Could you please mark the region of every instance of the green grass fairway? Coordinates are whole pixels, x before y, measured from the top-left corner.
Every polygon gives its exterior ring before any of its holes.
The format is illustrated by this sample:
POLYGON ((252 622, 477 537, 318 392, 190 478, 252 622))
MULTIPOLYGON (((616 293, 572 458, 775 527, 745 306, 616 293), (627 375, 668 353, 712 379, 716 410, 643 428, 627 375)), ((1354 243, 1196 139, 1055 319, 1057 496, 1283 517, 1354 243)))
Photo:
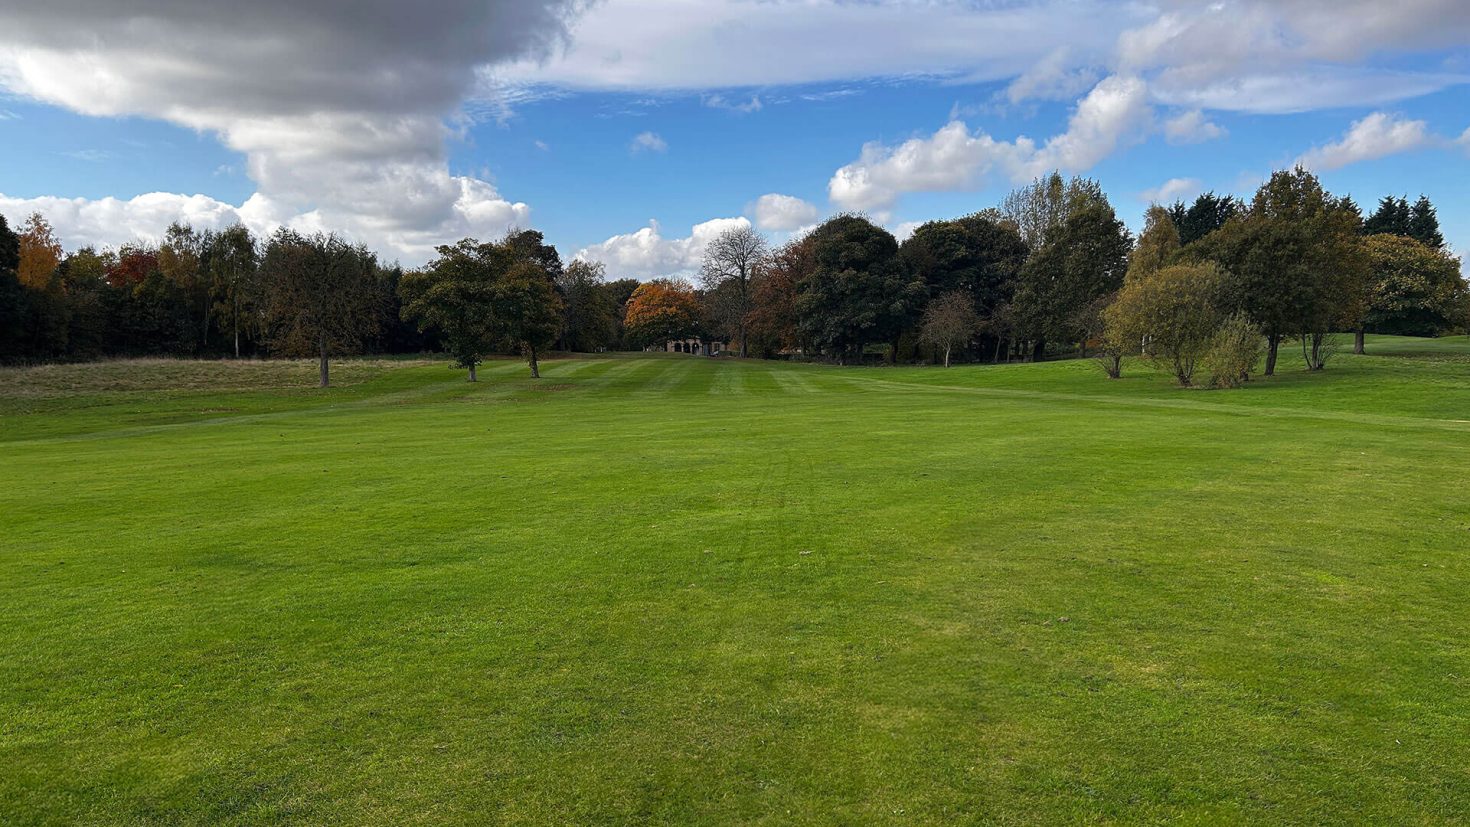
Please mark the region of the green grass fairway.
POLYGON ((1089 362, 943 368, 845 368, 670 356, 553 359, 534 384, 519 361, 487 364, 475 386, 439 361, 346 362, 319 392, 313 364, 113 363, 0 372, 0 821, 6 824, 807 823, 1446 823, 1470 814, 1470 352, 1466 338, 1429 342, 1375 338, 1366 357, 1338 355, 1325 373, 1307 375, 1295 350, 1283 350, 1281 376, 1235 391, 1184 391, 1137 364, 1111 383, 1089 362))

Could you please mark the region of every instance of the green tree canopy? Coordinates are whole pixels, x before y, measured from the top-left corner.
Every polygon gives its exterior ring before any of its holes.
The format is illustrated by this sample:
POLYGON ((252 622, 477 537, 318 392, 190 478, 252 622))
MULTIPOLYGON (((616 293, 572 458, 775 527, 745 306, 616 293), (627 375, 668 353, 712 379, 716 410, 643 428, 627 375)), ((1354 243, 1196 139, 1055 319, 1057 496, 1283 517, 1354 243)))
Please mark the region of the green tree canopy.
POLYGON ((1467 306, 1467 286, 1461 275, 1459 260, 1423 242, 1403 236, 1382 234, 1366 238, 1365 243, 1369 265, 1371 292, 1364 320, 1369 329, 1382 333, 1427 336, 1436 335, 1455 325, 1464 323, 1467 306))
POLYGON ((958 290, 969 296, 974 310, 987 315, 997 306, 1010 300, 1015 288, 1015 283, 1029 250, 1014 224, 983 215, 975 214, 957 219, 923 223, 899 248, 900 259, 911 275, 921 281, 932 299, 958 290))
POLYGON ((1027 261, 1021 272, 1015 302, 1021 327, 1029 337, 1040 342, 1069 340, 1075 332, 1073 321, 1084 309, 1100 297, 1117 290, 1122 286, 1132 243, 1131 235, 1105 200, 1087 202, 1065 220, 1027 261))
POLYGON ((860 358, 866 344, 894 340, 914 317, 924 298, 923 285, 908 278, 897 258, 898 244, 890 233, 861 216, 846 214, 832 217, 810 233, 810 269, 797 283, 796 307, 801 338, 837 359, 860 358))
POLYGON ((444 345, 457 365, 467 369, 469 381, 477 381, 477 368, 484 356, 494 351, 499 340, 495 309, 496 255, 494 245, 481 243, 467 238, 455 244, 436 247, 438 256, 421 269, 404 273, 398 284, 398 290, 403 302, 401 312, 404 319, 416 322, 421 330, 437 329, 442 336, 444 345))

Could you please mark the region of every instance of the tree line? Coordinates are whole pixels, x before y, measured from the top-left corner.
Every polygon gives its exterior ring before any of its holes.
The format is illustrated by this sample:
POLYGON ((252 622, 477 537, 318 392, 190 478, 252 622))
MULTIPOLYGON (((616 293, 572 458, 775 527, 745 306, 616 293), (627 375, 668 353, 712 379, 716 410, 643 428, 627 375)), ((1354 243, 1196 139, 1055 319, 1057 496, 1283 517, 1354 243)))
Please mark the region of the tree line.
POLYGON ((166 356, 196 358, 316 357, 323 387, 329 383, 329 358, 335 355, 452 352, 464 366, 474 365, 464 343, 472 316, 460 316, 452 305, 457 296, 494 305, 488 326, 472 334, 477 355, 525 353, 532 359, 549 347, 567 350, 595 350, 625 347, 622 308, 638 284, 636 280, 605 281, 601 265, 577 261, 564 267, 557 251, 535 230, 514 231, 492 244, 469 240, 438 248, 439 258, 417 271, 383 264, 372 251, 332 233, 305 234, 285 227, 260 240, 239 224, 220 231, 197 231, 182 223, 171 226, 159 243, 134 242, 112 251, 85 247, 68 254, 44 217, 35 214, 14 231, 0 215, 0 362, 82 360, 116 356, 166 356), (473 277, 480 283, 457 283, 473 277))
POLYGON ((1275 172, 1249 202, 1205 192, 1191 203, 1151 207, 1136 241, 1095 180, 1051 174, 1011 193, 998 206, 955 219, 926 222, 902 242, 860 214, 840 214, 776 248, 750 226, 731 229, 707 244, 696 284, 674 279, 608 281, 600 263, 563 259, 537 230, 517 230, 489 243, 471 239, 439 247, 429 264, 407 271, 334 234, 305 234, 285 227, 260 240, 241 225, 210 232, 174 224, 157 244, 139 242, 103 252, 87 247, 68 254, 39 214, 13 232, 0 216, 0 359, 15 361, 154 354, 193 357, 314 356, 327 385, 330 355, 446 351, 474 380, 476 365, 490 355, 520 353, 535 376, 544 352, 628 349, 688 338, 728 340, 741 356, 797 355, 834 361, 1008 361, 1074 353, 1099 359, 1109 376, 1119 376, 1129 355, 1161 361, 1187 386, 1202 365, 1216 385, 1243 382, 1264 349, 1266 374, 1274 373, 1282 343, 1299 340, 1308 369, 1322 369, 1331 351, 1331 331, 1369 332, 1435 335, 1465 327, 1469 302, 1457 260, 1445 250, 1432 203, 1387 196, 1366 219, 1351 198, 1332 196, 1309 171, 1275 172))
POLYGON ((1434 207, 1427 198, 1385 197, 1367 219, 1352 198, 1334 196, 1308 171, 1298 168, 1275 172, 1249 202, 1205 192, 1192 202, 1150 206, 1144 230, 1135 242, 1096 181, 1053 174, 1010 193, 999 206, 956 219, 924 223, 902 242, 861 215, 840 214, 773 251, 749 228, 732 229, 707 247, 700 290, 668 280, 640 286, 629 307, 629 329, 654 339, 699 335, 730 336, 755 355, 798 352, 844 363, 880 354, 891 361, 997 361, 1091 352, 1115 379, 1130 355, 1164 362, 1183 386, 1193 384, 1197 366, 1207 367, 1214 385, 1243 382, 1264 351, 1264 373, 1274 374, 1283 342, 1299 341, 1307 370, 1321 370, 1331 352, 1333 331, 1354 331, 1359 354, 1367 332, 1431 336, 1464 329, 1470 319, 1470 296, 1457 259, 1446 250, 1434 207))

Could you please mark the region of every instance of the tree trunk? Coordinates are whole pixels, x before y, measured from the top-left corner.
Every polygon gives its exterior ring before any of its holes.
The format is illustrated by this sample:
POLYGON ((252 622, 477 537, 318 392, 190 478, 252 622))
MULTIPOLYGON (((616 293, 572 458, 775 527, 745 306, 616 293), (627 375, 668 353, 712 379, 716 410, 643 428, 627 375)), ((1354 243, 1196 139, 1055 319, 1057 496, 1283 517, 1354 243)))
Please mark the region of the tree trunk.
POLYGON ((1273 334, 1268 336, 1268 350, 1264 374, 1266 376, 1274 376, 1275 369, 1280 341, 1280 334, 1273 334))
POLYGON ((1086 358, 1087 354, 1087 341, 1084 337, 1079 343, 1079 358, 1086 358))
POLYGON ((944 367, 946 368, 950 367, 951 346, 946 345, 944 355, 944 367))
POLYGON ((993 356, 993 363, 999 363, 1002 346, 1005 341, 1002 337, 997 337, 996 344, 993 356))
POLYGON ((1363 327, 1359 327, 1355 332, 1354 350, 1354 354, 1359 355, 1365 354, 1365 331, 1363 327))
POLYGON ((468 382, 477 382, 477 365, 471 364, 468 368, 468 382))
POLYGON ((319 336, 319 359, 320 387, 325 388, 329 386, 329 365, 326 334, 324 333, 319 336))
POLYGON ((739 343, 739 357, 743 359, 748 357, 746 330, 743 320, 738 327, 739 343))
POLYGON ((239 307, 238 296, 233 299, 233 325, 234 355, 236 360, 240 359, 239 336, 239 307))
POLYGON ((529 354, 529 362, 531 378, 536 379, 540 379, 539 366, 536 348, 533 346, 528 348, 529 354))
POLYGON ((1031 361, 1036 362, 1044 360, 1046 340, 1042 338, 1036 340, 1034 343, 1031 357, 1031 361))

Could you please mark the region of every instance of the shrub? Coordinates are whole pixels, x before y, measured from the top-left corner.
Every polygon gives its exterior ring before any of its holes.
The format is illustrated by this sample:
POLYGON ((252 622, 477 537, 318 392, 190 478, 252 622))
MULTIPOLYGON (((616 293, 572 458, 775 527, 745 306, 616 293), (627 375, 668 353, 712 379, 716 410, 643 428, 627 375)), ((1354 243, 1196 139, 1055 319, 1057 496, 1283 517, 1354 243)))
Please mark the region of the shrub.
POLYGON ((1128 282, 1119 293, 1117 300, 1104 311, 1107 337, 1114 342, 1148 342, 1147 357, 1169 366, 1179 385, 1190 387, 1197 362, 1207 349, 1219 318, 1215 302, 1222 280, 1222 273, 1212 262, 1202 264, 1170 266, 1128 282))
POLYGON ((1263 353, 1263 334, 1243 313, 1237 312, 1226 319, 1214 333, 1204 360, 1206 368, 1210 374, 1210 386, 1217 388, 1229 388, 1238 387, 1245 382, 1263 353))

